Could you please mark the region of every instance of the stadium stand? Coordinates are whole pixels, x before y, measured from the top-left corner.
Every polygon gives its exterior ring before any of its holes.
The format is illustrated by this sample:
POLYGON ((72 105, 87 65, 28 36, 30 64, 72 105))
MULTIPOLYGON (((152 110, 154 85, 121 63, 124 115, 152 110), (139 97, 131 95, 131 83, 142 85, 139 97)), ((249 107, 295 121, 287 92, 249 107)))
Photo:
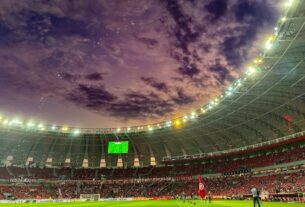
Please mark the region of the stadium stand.
MULTIPOLYGON (((216 196, 238 197, 248 195, 251 186, 255 186, 271 195, 282 193, 294 193, 305 192, 305 153, 304 142, 302 141, 290 145, 280 146, 271 150, 263 150, 252 153, 245 152, 244 154, 226 157, 226 159, 212 159, 205 163, 191 161, 187 164, 183 162, 172 165, 154 167, 154 166, 139 168, 103 168, 99 169, 83 168, 79 169, 66 167, 60 168, 45 168, 24 166, 20 167, 14 166, 4 166, 0 167, 0 179, 2 179, 0 186, 0 198, 3 199, 12 197, 17 199, 42 198, 71 199, 80 197, 80 194, 99 194, 101 198, 118 197, 151 197, 174 196, 184 193, 188 196, 194 196, 198 186, 196 176, 209 173, 205 180, 206 189, 216 196)), ((269 199, 276 199, 278 198, 269 195, 269 199)))

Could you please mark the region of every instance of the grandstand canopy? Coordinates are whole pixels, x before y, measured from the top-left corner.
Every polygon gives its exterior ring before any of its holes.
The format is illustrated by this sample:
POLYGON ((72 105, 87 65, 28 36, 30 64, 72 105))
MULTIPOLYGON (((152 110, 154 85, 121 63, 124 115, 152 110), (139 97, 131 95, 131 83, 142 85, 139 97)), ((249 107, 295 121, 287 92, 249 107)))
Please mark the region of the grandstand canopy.
POLYGON ((107 166, 116 166, 118 158, 122 158, 124 164, 132 166, 136 157, 142 165, 149 165, 154 157, 159 164, 164 157, 187 155, 220 151, 242 147, 274 140, 303 131, 305 126, 305 65, 304 61, 305 47, 305 1, 295 1, 292 5, 284 12, 276 26, 275 33, 268 39, 266 47, 254 62, 254 71, 249 69, 242 77, 241 82, 233 82, 232 86, 227 88, 216 103, 209 103, 204 110, 197 109, 193 117, 191 112, 186 121, 182 117, 172 119, 169 127, 166 122, 160 122, 162 128, 155 127, 151 131, 148 124, 144 126, 148 130, 137 130, 125 131, 117 130, 82 129, 77 133, 70 133, 69 128, 60 131, 44 130, 29 130, 4 124, 5 119, 1 120, 0 145, 0 158, 5 161, 12 156, 15 164, 24 164, 29 157, 35 162, 44 166, 48 161, 53 166, 63 166, 67 158, 71 159, 73 165, 79 167, 83 165, 84 159, 88 159, 89 167, 100 167, 101 159, 105 159, 107 166), (116 140, 129 140, 129 153, 125 155, 107 155, 107 142, 116 140))

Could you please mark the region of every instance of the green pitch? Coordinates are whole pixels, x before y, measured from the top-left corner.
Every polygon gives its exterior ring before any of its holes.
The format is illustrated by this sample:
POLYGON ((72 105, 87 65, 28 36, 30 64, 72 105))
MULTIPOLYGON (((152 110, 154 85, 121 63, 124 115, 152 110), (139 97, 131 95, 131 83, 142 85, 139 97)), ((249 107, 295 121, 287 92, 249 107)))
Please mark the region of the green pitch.
MULTIPOLYGON (((181 201, 176 201, 124 201, 102 202, 83 202, 61 203, 48 203, 26 204, 0 204, 0 207, 13 207, 17 206, 21 207, 80 207, 136 207, 201 207, 200 201, 189 201, 185 203, 181 201)), ((252 207, 253 203, 250 201, 213 201, 211 204, 203 202, 203 207, 252 207)), ((304 207, 305 204, 296 203, 264 202, 262 207, 304 207)))

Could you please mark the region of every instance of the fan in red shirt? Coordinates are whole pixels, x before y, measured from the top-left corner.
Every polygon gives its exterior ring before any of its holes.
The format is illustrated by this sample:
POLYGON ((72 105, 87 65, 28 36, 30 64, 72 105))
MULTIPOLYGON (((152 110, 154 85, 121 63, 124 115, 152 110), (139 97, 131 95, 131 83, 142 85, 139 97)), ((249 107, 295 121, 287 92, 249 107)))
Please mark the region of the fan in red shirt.
POLYGON ((203 177, 201 175, 199 178, 199 187, 198 194, 201 198, 201 201, 206 195, 204 183, 203 177))

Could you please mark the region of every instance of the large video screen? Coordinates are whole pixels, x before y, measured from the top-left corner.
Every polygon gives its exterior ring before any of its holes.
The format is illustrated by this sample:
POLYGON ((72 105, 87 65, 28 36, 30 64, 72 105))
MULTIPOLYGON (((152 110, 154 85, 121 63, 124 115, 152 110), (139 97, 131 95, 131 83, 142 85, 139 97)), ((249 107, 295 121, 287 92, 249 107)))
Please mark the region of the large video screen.
POLYGON ((124 154, 128 153, 128 148, 129 144, 128 141, 112 141, 108 142, 108 154, 124 154))

